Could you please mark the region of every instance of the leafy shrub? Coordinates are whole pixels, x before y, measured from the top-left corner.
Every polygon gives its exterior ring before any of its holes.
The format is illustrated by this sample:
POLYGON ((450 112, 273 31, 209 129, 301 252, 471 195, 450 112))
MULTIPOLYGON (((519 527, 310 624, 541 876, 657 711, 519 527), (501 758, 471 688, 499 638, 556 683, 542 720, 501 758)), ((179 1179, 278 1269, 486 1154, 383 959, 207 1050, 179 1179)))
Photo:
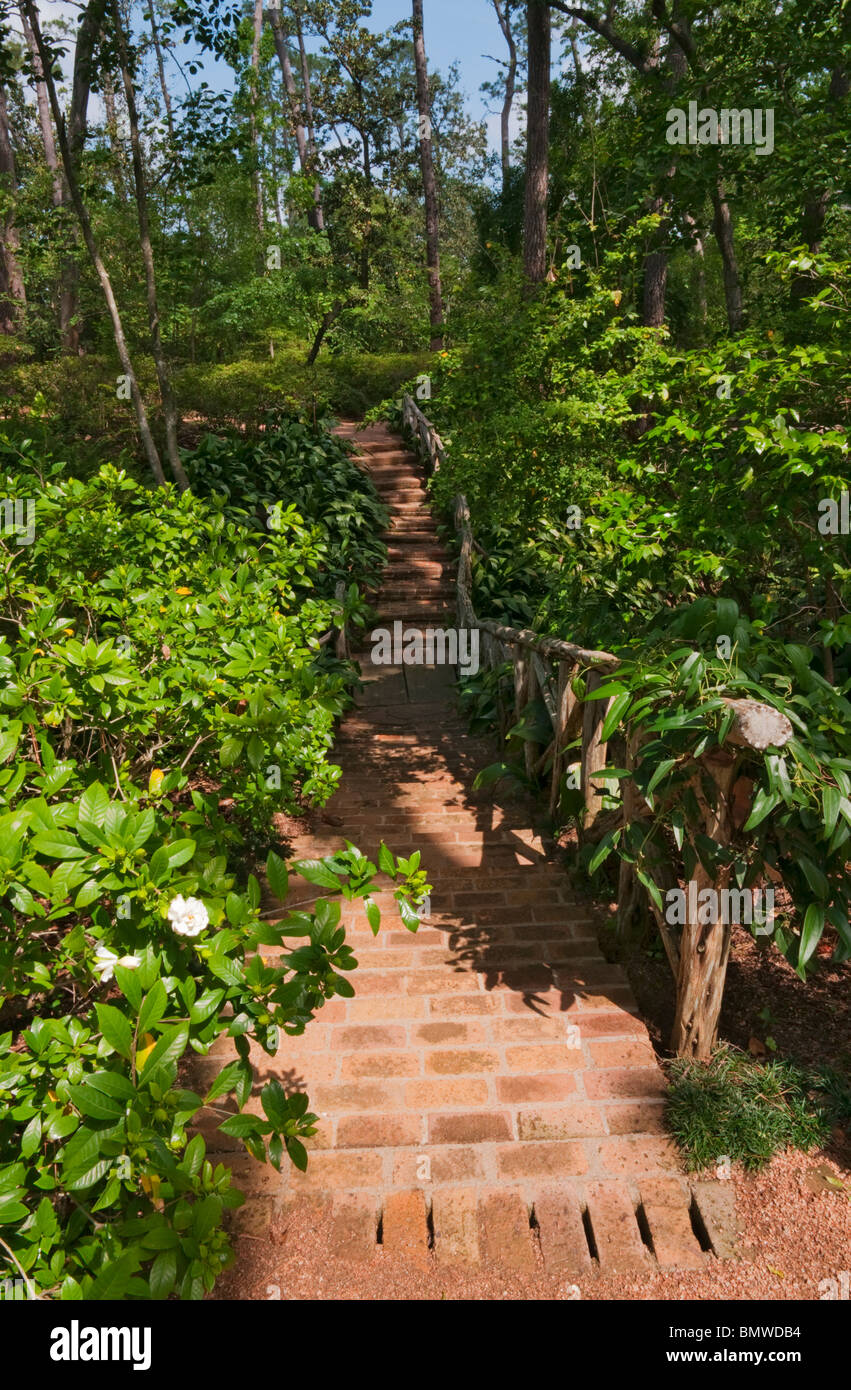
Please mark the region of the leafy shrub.
MULTIPOLYGON (((356 966, 333 895, 363 899, 374 932, 381 920, 370 891, 379 870, 394 880, 401 919, 414 931, 427 886, 418 855, 397 862, 384 846, 376 867, 354 847, 297 869, 326 894, 310 912, 290 912, 274 923, 261 914, 261 884, 245 865, 250 835, 268 844, 273 813, 327 798, 340 773, 327 761, 335 719, 347 703, 346 672, 326 656, 321 639, 340 616, 325 596, 332 525, 342 552, 346 526, 305 522, 292 506, 273 506, 278 528, 259 536, 224 496, 147 490, 108 464, 89 482, 68 476, 64 467, 0 440, 3 493, 34 503, 32 545, 7 531, 1 539, 7 585, 0 625, 0 1216, 3 1260, 39 1294, 68 1299, 203 1297, 233 1257, 223 1217, 241 1201, 226 1167, 210 1163, 197 1121, 238 1139, 258 1161, 307 1163, 303 1140, 315 1132, 307 1098, 269 1082, 254 1107, 252 1060, 302 1032, 327 999, 354 993, 345 975, 356 966), (237 1050, 203 1095, 191 1090, 182 1063, 227 1035, 237 1050)), ((282 903, 287 897, 287 867, 272 849, 265 860, 269 889, 282 903)))
MULTIPOLYGON (((267 429, 257 440, 207 435, 184 461, 192 488, 198 496, 222 496, 227 502, 226 515, 238 521, 247 519, 260 532, 267 530, 269 513, 282 498, 308 524, 323 529, 327 556, 322 569, 329 583, 320 586, 321 591, 333 595, 334 583, 341 578, 352 581, 375 580, 386 559, 386 549, 380 538, 389 525, 389 513, 367 475, 352 460, 344 442, 299 420, 270 420, 267 429)), ((313 592, 317 576, 310 574, 313 592)))
POLYGON ((422 368, 423 358, 409 354, 321 355, 312 369, 305 366, 307 349, 301 345, 277 351, 274 359, 244 359, 225 364, 201 364, 185 367, 175 373, 175 389, 180 406, 186 412, 196 412, 215 429, 241 421, 251 429, 258 427, 270 412, 283 409, 302 411, 313 421, 331 414, 347 418, 360 418, 370 407, 398 391, 402 383, 422 368))
MULTIPOLYGON (((622 664, 595 697, 612 699, 603 738, 613 740, 603 810, 619 820, 627 736, 643 741, 634 781, 651 816, 612 830, 587 855, 594 871, 614 849, 631 864, 658 907, 662 898, 652 873, 663 854, 690 878, 698 858, 713 878, 728 867, 738 887, 756 886, 778 872, 792 895, 797 920, 779 919, 773 938, 802 975, 816 964, 816 947, 824 932, 836 932, 834 959, 850 957, 851 746, 848 742, 851 629, 848 613, 851 542, 843 535, 824 536, 819 526, 824 498, 838 502, 847 481, 847 267, 820 259, 807 261, 818 289, 796 319, 796 335, 753 330, 708 348, 674 351, 665 333, 640 327, 618 287, 635 265, 636 244, 632 231, 598 269, 558 270, 556 281, 524 304, 503 276, 486 292, 468 344, 437 359, 427 412, 444 434, 448 455, 432 485, 439 503, 466 492, 480 549, 473 562, 475 611, 617 654, 622 664), (691 782, 699 756, 724 742, 732 717, 722 700, 730 695, 763 700, 788 715, 796 735, 785 749, 743 754, 741 773, 753 786, 754 810, 727 852, 709 840, 691 782)), ((764 271, 782 295, 800 260, 771 254, 764 271)), ((478 717, 497 705, 487 676, 470 695, 478 717)), ((509 737, 544 743, 532 707, 509 737)), ((563 784, 562 818, 581 814, 584 796, 563 784)), ((500 763, 485 778, 507 775, 500 763)), ((574 691, 586 693, 583 672, 574 691)))

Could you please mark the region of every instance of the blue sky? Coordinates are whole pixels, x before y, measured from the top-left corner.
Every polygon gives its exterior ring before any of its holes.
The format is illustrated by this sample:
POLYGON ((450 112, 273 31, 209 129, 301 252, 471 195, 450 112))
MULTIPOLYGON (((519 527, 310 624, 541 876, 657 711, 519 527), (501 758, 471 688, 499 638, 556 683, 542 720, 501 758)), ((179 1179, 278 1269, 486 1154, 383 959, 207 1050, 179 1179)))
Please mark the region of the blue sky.
MULTIPOLYGON (((424 0, 424 28, 429 66, 445 71, 454 60, 460 64, 461 89, 467 98, 467 110, 477 119, 487 119, 490 144, 495 151, 499 146, 499 116, 495 110, 489 117, 486 112, 487 99, 479 90, 482 82, 493 78, 497 72, 496 64, 488 60, 487 54, 504 58, 507 50, 490 0, 424 0)), ((411 0, 374 0, 370 26, 378 32, 411 17, 411 0)), ((206 79, 215 90, 222 90, 231 87, 232 77, 226 66, 215 62, 207 55, 201 60, 203 71, 195 81, 206 79)), ((66 0, 43 0, 41 7, 43 19, 74 14, 77 8, 66 0)), ((517 134, 522 100, 515 104, 512 133, 517 134)), ((183 82, 175 80, 175 91, 182 92, 183 82)), ((180 54, 182 62, 187 56, 184 49, 180 54)), ((100 108, 93 102, 93 111, 100 108)))

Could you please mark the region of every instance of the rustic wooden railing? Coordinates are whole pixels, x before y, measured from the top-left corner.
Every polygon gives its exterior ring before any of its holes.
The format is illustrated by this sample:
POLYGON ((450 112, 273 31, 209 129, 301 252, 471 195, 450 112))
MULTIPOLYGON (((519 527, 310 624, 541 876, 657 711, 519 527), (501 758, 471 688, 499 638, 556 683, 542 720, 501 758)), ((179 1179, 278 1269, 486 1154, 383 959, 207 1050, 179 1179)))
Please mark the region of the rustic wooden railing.
MULTIPOLYGON (((551 735, 543 744, 524 739, 525 765, 529 778, 540 777, 550 765, 550 815, 557 815, 565 768, 578 767, 578 787, 585 803, 579 831, 582 840, 597 840, 609 829, 654 815, 632 778, 621 779, 618 810, 606 811, 603 800, 613 792, 599 775, 607 764, 608 745, 600 736, 611 701, 589 698, 619 664, 617 656, 526 630, 520 630, 476 616, 472 596, 472 552, 475 545, 467 500, 459 494, 453 506, 460 551, 457 575, 457 614, 459 629, 479 629, 483 664, 498 671, 510 662, 514 676, 498 682, 498 714, 502 739, 532 702, 541 699, 550 719, 551 735), (584 677, 584 696, 574 691, 577 676, 584 677)), ((672 1046, 680 1055, 706 1057, 714 1044, 731 936, 730 923, 686 921, 680 936, 638 879, 632 865, 621 860, 618 893, 618 930, 624 934, 645 901, 654 915, 677 986, 677 1007, 672 1046)), ((735 714, 724 748, 714 748, 694 762, 690 783, 702 812, 702 832, 721 846, 730 846, 734 832, 733 797, 744 749, 782 748, 794 734, 787 717, 761 702, 731 698, 725 701, 735 714), (715 789, 707 795, 707 777, 715 789)), ((434 471, 446 454, 440 437, 409 395, 403 401, 403 419, 428 471, 434 471)), ((674 860, 666 860, 649 870, 664 903, 667 890, 680 886, 674 860)), ((637 737, 630 730, 616 735, 625 745, 618 762, 629 771, 641 760, 637 737)), ((698 859, 695 874, 699 894, 688 898, 689 911, 704 887, 716 888, 719 901, 728 879, 712 884, 698 859)), ((748 815, 739 808, 739 826, 748 815)))
POLYGON ((440 436, 410 396, 406 393, 403 398, 402 412, 403 426, 417 443, 428 476, 439 470, 440 464, 445 456, 445 449, 440 436))

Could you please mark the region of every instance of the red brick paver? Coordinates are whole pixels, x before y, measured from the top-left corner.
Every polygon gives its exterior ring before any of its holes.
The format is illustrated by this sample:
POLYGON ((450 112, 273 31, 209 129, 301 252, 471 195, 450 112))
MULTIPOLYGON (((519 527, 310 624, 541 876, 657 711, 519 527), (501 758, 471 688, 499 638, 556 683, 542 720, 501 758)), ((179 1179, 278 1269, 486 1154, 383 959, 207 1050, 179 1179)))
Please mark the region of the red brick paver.
MULTIPOLYGON (((418 849, 433 887, 430 916, 415 935, 402 929, 389 890, 377 895, 383 926, 375 939, 359 906, 343 904, 343 921, 360 965, 351 978, 356 997, 325 1007, 302 1039, 287 1039, 276 1060, 257 1053, 258 1086, 274 1074, 288 1089, 307 1089, 321 1126, 304 1176, 291 1168, 273 1179, 258 1165, 250 1186, 273 1211, 306 1195, 332 1203, 334 1236, 328 1259, 368 1259, 380 1246, 418 1261, 534 1269, 536 1261, 571 1278, 599 1271, 698 1266, 710 1257, 712 1221, 691 1220, 692 1196, 661 1122, 665 1086, 623 972, 601 958, 588 911, 529 823, 535 815, 529 804, 497 809, 488 793, 472 793, 474 775, 496 757, 492 746, 467 734, 447 668, 372 666, 368 649, 359 656, 365 685, 357 708, 343 723, 336 748, 343 781, 313 833, 291 843, 294 857, 316 857, 352 842, 376 860, 382 839, 397 856, 418 849)), ((383 426, 359 434, 365 465, 393 510, 389 563, 376 606, 379 626, 452 626, 453 569, 434 528, 416 461, 383 426)), ((317 896, 309 884, 293 879, 290 906, 317 896)))

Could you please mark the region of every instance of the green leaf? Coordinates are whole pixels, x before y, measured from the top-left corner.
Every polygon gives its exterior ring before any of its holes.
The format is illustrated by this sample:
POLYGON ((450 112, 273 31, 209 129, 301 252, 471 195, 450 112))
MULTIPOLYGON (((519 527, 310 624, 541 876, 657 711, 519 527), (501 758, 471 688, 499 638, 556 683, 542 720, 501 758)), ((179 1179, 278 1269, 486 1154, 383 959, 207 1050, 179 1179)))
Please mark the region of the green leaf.
POLYGON ((370 896, 366 896, 363 901, 368 923, 374 935, 377 935, 380 928, 381 913, 379 907, 370 896))
POLYGON ((144 999, 139 1015, 137 1034, 141 1037, 159 1023, 166 1011, 168 1004, 168 994, 161 979, 156 981, 144 999))
POLYGON ((153 1050, 147 1058, 138 1079, 140 1085, 147 1085, 157 1078, 158 1074, 173 1065, 182 1057, 188 1043, 190 1027, 187 1021, 165 1030, 157 1042, 153 1050))
POLYGON ((827 786, 823 789, 822 799, 823 803, 823 815, 825 830, 825 838, 829 838, 833 832, 839 813, 842 798, 837 787, 827 786))
POLYGON ((812 956, 821 937, 825 922, 825 910, 823 904, 810 904, 806 912, 800 938, 797 964, 800 971, 812 956))
POLYGON ((85 790, 79 802, 78 813, 79 819, 97 827, 103 827, 110 805, 110 800, 107 792, 100 782, 95 782, 85 790))
POLYGON ((128 1018, 116 1007, 104 1004, 96 1004, 96 1011, 100 1030, 106 1040, 115 1051, 128 1060, 132 1057, 133 1028, 128 1018))
POLYGON ((677 764, 677 758, 665 759, 658 763, 654 770, 647 788, 647 795, 651 794, 655 788, 677 764))
POLYGON ((130 1251, 113 1260, 108 1260, 92 1286, 87 1296, 90 1301, 101 1301, 120 1300, 128 1289, 132 1277, 140 1266, 140 1256, 134 1251, 130 1251))
POLYGON ((764 788, 758 788, 750 815, 744 827, 745 832, 753 829, 761 823, 776 807, 783 800, 779 792, 767 793, 764 788))
POLYGON ((392 854, 382 841, 379 851, 379 867, 382 872, 394 878, 396 874, 396 868, 394 858, 392 854))
POLYGON ((226 768, 233 767, 240 758, 244 744, 243 740, 232 735, 226 739, 221 746, 219 752, 219 759, 222 766, 226 768))
POLYGON ((76 837, 68 832, 54 830, 43 835, 37 836, 33 839, 31 847, 34 852, 54 860, 64 861, 79 858, 88 858, 90 851, 84 847, 80 845, 76 837))
POLYGON ((134 1100, 136 1093, 134 1088, 128 1077, 119 1072, 111 1071, 100 1071, 90 1075, 86 1079, 86 1085, 118 1100, 134 1100))
POLYGON ((140 1010, 143 993, 142 986, 136 969, 129 968, 116 964, 114 968, 114 977, 118 985, 131 1007, 136 1011, 140 1010))
POLYGON ((261 1103, 264 1111, 270 1121, 279 1129, 283 1129, 290 1118, 290 1111, 286 1096, 281 1085, 276 1079, 266 1085, 261 1093, 261 1103))
POLYGON ((274 851, 270 851, 267 857, 266 868, 268 882, 271 891, 279 901, 284 902, 288 894, 288 871, 286 863, 274 851))
POLYGON ((316 859, 300 860, 293 864, 294 871, 304 877, 307 881, 322 887, 339 891, 341 884, 341 880, 323 861, 316 859))
POLYGON ((606 834, 597 847, 589 863, 588 868, 589 876, 595 874, 597 870, 609 856, 620 840, 621 828, 617 827, 606 834))
POLYGON ((600 738, 603 743, 607 743, 621 723, 622 719, 632 702, 632 695, 631 691, 625 691, 614 698, 609 708, 600 733, 600 738))
POLYGON ((296 1168, 300 1171, 306 1171, 308 1164, 308 1154, 303 1144, 296 1137, 287 1137, 285 1141, 288 1155, 296 1168))
POLYGON ((193 1211, 193 1234, 198 1241, 202 1242, 208 1237, 210 1233, 220 1225, 223 1209, 223 1204, 221 1198, 214 1194, 209 1194, 200 1201, 196 1202, 193 1211))
POLYGON ((152 1299, 159 1301, 167 1298, 171 1293, 175 1285, 177 1272, 177 1252, 172 1249, 166 1249, 159 1253, 152 1264, 149 1276, 149 1282, 152 1299))
POLYGON ((88 1084, 69 1085, 69 1096, 74 1106, 89 1118, 97 1120, 116 1120, 122 1115, 123 1107, 119 1100, 88 1084))

